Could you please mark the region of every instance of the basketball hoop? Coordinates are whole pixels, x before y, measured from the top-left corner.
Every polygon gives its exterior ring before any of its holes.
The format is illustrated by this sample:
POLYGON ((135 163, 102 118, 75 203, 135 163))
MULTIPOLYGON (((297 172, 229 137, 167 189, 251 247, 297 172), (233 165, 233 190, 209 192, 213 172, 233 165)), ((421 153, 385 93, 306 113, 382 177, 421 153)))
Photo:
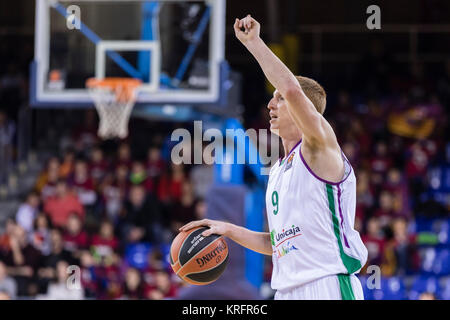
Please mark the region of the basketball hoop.
POLYGON ((138 79, 130 78, 109 78, 100 79, 90 78, 85 82, 90 94, 94 101, 100 120, 98 135, 103 139, 118 137, 122 139, 127 137, 128 133, 128 123, 132 109, 136 101, 137 91, 141 85, 142 81, 138 79))

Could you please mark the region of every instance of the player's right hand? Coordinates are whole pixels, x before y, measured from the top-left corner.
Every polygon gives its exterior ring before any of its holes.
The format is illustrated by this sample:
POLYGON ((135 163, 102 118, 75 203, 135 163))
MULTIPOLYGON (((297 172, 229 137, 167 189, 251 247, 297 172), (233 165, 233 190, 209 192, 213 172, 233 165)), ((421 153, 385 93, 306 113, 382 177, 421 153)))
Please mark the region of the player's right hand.
POLYGON ((225 235, 226 235, 229 230, 229 224, 226 222, 215 220, 205 219, 201 219, 203 220, 192 221, 188 223, 180 228, 179 227, 179 232, 186 231, 193 228, 202 226, 206 227, 210 228, 202 233, 203 236, 208 236, 212 234, 225 235))
POLYGON ((234 29, 236 37, 241 41, 244 45, 250 42, 259 38, 260 36, 260 24, 253 18, 248 14, 245 18, 241 19, 236 18, 234 25, 234 29))

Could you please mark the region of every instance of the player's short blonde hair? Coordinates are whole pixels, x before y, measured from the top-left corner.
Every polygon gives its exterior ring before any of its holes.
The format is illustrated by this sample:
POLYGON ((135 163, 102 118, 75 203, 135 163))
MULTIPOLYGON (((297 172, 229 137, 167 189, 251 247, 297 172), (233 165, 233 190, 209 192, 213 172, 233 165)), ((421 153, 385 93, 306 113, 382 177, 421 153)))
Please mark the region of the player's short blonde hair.
POLYGON ((302 89, 305 94, 311 101, 319 113, 323 114, 325 110, 326 106, 326 93, 322 86, 316 81, 312 79, 306 77, 300 76, 296 76, 297 79, 302 89))

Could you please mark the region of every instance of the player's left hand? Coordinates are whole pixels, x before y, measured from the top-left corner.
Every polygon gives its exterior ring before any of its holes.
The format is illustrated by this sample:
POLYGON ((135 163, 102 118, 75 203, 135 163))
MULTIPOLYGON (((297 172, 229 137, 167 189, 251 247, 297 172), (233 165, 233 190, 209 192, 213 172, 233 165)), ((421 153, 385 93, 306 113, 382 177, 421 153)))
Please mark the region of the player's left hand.
POLYGON ((245 18, 241 19, 236 19, 234 25, 234 29, 236 37, 245 45, 250 42, 255 41, 253 40, 259 39, 260 35, 260 24, 253 18, 248 14, 245 18))
POLYGON ((202 235, 206 237, 212 234, 225 235, 226 237, 229 231, 230 224, 226 222, 216 220, 206 219, 201 219, 203 220, 192 221, 188 223, 180 228, 179 227, 179 231, 187 231, 190 229, 197 227, 207 227, 210 229, 203 231, 202 235))

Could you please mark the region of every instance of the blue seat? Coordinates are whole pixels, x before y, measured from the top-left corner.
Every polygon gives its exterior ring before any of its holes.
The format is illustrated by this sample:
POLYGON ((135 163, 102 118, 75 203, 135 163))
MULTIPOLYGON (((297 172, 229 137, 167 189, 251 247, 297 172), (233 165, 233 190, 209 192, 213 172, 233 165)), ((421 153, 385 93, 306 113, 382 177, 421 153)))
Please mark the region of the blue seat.
POLYGON ((408 294, 409 299, 412 300, 418 300, 421 294, 425 292, 433 293, 435 296, 439 296, 440 289, 439 284, 439 282, 437 278, 432 276, 427 276, 421 275, 423 276, 418 276, 415 281, 414 281, 410 290, 408 294))
POLYGON ((381 289, 374 289, 370 291, 374 292, 372 294, 374 300, 403 300, 407 298, 405 287, 402 277, 387 277, 389 278, 382 277, 380 283, 381 289))
POLYGON ((141 270, 147 267, 150 253, 152 248, 151 244, 147 243, 139 243, 135 244, 131 244, 126 247, 125 254, 125 259, 129 266, 141 270))
POLYGON ((450 250, 445 248, 441 248, 437 250, 437 255, 434 266, 433 267, 433 273, 437 275, 450 275, 450 250))
POLYGON ((437 248, 428 246, 423 248, 419 249, 420 263, 420 273, 424 275, 432 275, 437 256, 437 248))
POLYGON ((436 226, 436 232, 438 236, 439 242, 446 245, 450 245, 450 219, 442 219, 444 220, 440 220, 438 224, 436 226))
POLYGON ((164 267, 166 268, 170 266, 170 248, 171 246, 167 244, 161 244, 160 247, 160 249, 164 257, 163 261, 164 263, 164 267))
POLYGON ((366 300, 373 300, 373 290, 369 289, 367 285, 367 281, 368 277, 366 276, 358 275, 358 277, 361 283, 363 291, 365 301, 366 300))
POLYGON ((450 275, 450 250, 446 248, 427 247, 419 250, 419 252, 421 259, 421 263, 420 270, 421 274, 426 275, 450 275))
POLYGON ((428 218, 421 217, 417 217, 415 220, 415 233, 426 232, 433 232, 433 220, 428 218))
POLYGON ((442 278, 440 282, 441 282, 440 291, 440 299, 446 300, 450 300, 450 277, 444 277, 446 278, 442 278))

